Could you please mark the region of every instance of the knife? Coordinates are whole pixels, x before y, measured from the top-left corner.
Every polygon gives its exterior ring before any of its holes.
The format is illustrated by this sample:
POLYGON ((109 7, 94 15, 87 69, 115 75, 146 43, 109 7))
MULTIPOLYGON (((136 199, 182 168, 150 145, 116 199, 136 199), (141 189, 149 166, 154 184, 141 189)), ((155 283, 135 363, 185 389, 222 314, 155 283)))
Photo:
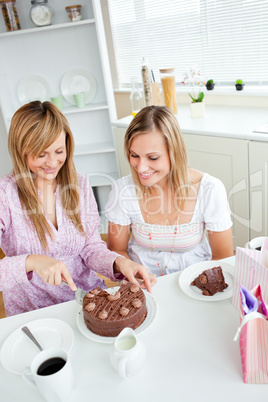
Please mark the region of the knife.
MULTIPOLYGON (((83 304, 83 300, 85 295, 86 295, 87 292, 80 288, 77 288, 75 291, 75 296, 76 302, 80 304, 81 305, 83 304)), ((63 281, 62 282, 63 284, 69 286, 69 284, 67 282, 63 281)))

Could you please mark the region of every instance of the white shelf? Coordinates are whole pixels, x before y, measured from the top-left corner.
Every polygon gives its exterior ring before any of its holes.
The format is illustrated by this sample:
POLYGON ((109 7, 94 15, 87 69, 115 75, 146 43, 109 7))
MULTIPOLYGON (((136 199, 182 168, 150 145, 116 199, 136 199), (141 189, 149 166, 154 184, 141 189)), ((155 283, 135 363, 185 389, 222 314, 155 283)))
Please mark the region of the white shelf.
POLYGON ((72 106, 64 108, 62 111, 63 113, 67 115, 67 114, 80 113, 93 111, 109 109, 107 103, 93 103, 88 105, 87 105, 83 108, 77 108, 76 106, 72 106))
POLYGON ((52 25, 41 27, 37 27, 25 29, 21 29, 19 30, 0 33, 0 38, 5 37, 19 35, 31 34, 35 34, 38 32, 56 30, 54 29, 59 29, 72 28, 78 26, 84 25, 93 24, 95 23, 95 19, 85 19, 87 20, 83 20, 75 22, 70 22, 52 25))
POLYGON ((76 144, 75 147, 74 157, 78 156, 94 154, 105 153, 115 152, 115 147, 113 143, 111 142, 101 142, 103 143, 85 144, 76 144))
MULTIPOLYGON (((80 113, 95 112, 93 111, 104 110, 108 110, 109 107, 108 106, 106 102, 101 102, 103 103, 94 103, 87 105, 83 108, 77 108, 76 106, 64 107, 62 111, 64 115, 80 113)), ((12 118, 13 117, 7 117, 7 121, 10 123, 12 118)))

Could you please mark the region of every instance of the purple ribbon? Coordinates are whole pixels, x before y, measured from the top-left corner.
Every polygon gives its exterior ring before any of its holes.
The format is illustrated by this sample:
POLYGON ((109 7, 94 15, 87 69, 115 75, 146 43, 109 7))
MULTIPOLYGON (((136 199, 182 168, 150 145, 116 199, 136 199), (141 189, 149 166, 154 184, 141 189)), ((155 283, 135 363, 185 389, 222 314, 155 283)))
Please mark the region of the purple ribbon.
POLYGON ((248 314, 252 312, 258 311, 259 306, 259 302, 255 296, 245 287, 244 286, 240 286, 240 292, 241 298, 242 308, 245 314, 248 314))

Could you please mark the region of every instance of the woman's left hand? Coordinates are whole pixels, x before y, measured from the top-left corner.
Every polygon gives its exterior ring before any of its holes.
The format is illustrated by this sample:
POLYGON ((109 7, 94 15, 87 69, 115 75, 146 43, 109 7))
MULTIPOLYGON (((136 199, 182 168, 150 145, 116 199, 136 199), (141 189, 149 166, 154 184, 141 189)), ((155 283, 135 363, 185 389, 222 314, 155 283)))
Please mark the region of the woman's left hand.
POLYGON ((146 267, 131 260, 127 258, 117 257, 114 263, 114 271, 119 273, 119 272, 123 274, 131 283, 135 284, 144 289, 146 288, 148 292, 151 292, 151 288, 156 282, 156 277, 154 274, 150 274, 146 267), (142 279, 142 281, 139 280, 142 279))

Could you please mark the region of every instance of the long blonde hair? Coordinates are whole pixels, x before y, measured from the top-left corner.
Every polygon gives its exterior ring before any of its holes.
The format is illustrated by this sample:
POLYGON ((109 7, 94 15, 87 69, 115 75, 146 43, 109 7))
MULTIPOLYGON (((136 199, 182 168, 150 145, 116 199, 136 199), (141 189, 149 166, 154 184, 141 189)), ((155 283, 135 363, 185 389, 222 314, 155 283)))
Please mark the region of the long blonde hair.
POLYGON ((73 136, 68 121, 58 108, 54 104, 47 102, 34 101, 24 105, 16 111, 12 119, 9 131, 8 144, 9 151, 13 162, 13 171, 18 189, 19 198, 24 212, 28 216, 36 231, 43 247, 47 249, 47 244, 46 233, 53 239, 53 233, 44 215, 42 205, 36 188, 34 182, 34 177, 28 166, 27 159, 27 155, 37 157, 43 153, 60 135, 63 130, 66 134, 66 159, 64 164, 57 175, 57 180, 60 190, 60 195, 63 208, 67 215, 74 224, 79 232, 85 234, 82 224, 79 211, 80 203, 77 173, 73 162, 74 142, 73 136))
MULTIPOLYGON (((170 162, 169 182, 172 192, 178 196, 178 208, 183 209, 186 198, 189 194, 189 189, 188 160, 186 148, 178 121, 170 109, 164 106, 149 106, 142 109, 132 120, 125 134, 124 145, 125 153, 129 162, 130 162, 130 151, 132 142, 135 137, 141 135, 157 130, 163 135, 168 150, 170 162)), ((140 181, 138 174, 134 168, 130 165, 131 171, 134 182, 142 195, 146 192, 152 193, 152 189, 143 186, 140 181)))

